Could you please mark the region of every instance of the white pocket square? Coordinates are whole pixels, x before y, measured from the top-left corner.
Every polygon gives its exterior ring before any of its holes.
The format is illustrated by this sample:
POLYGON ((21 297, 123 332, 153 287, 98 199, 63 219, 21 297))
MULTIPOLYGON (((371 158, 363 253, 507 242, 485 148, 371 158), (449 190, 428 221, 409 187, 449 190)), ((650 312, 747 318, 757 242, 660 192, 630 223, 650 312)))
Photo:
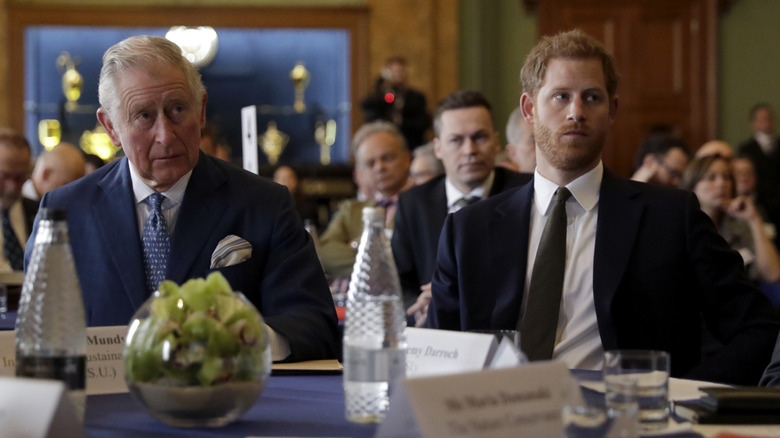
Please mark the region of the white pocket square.
POLYGON ((231 266, 245 261, 252 257, 252 247, 250 243, 241 237, 234 235, 228 235, 219 242, 211 258, 211 269, 231 266))

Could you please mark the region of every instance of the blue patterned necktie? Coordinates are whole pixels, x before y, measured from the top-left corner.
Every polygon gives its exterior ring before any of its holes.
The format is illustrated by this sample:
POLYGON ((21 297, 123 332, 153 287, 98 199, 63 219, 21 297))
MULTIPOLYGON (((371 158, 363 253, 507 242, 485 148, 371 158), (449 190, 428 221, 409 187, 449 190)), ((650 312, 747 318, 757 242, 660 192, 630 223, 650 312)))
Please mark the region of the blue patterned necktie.
POLYGON ((161 282, 165 279, 167 264, 170 251, 170 245, 169 234, 166 220, 162 212, 162 204, 165 198, 161 193, 154 193, 148 197, 152 210, 144 226, 142 239, 144 252, 144 265, 146 274, 147 286, 150 293, 153 293, 161 282))
POLYGON ((12 269, 16 271, 20 271, 23 270, 23 266, 24 254, 22 250, 21 245, 11 225, 9 214, 9 210, 2 210, 3 251, 4 255, 12 269))

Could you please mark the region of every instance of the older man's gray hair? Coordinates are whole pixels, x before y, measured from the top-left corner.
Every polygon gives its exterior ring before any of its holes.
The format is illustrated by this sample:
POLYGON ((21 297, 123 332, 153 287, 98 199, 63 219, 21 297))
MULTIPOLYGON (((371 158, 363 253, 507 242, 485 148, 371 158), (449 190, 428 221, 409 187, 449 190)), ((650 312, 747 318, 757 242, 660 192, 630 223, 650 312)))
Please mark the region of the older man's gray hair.
POLYGON ((118 104, 116 80, 120 73, 139 67, 146 69, 151 66, 170 65, 179 68, 184 73, 191 91, 199 105, 206 92, 198 71, 187 59, 183 57, 179 46, 163 37, 144 35, 130 37, 112 46, 105 52, 98 85, 99 101, 102 107, 108 112, 109 116, 113 118, 118 104))

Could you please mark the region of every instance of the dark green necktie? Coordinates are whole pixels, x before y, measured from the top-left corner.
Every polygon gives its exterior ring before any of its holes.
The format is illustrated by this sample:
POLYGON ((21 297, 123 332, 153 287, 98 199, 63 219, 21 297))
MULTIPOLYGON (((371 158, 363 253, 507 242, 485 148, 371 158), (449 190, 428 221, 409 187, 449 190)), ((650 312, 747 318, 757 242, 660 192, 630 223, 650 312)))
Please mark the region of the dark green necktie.
POLYGON ((565 271, 567 218, 565 204, 571 193, 564 187, 559 187, 556 193, 555 201, 541 237, 534 264, 527 296, 524 315, 520 320, 519 326, 522 350, 531 361, 551 359, 555 341, 565 271))

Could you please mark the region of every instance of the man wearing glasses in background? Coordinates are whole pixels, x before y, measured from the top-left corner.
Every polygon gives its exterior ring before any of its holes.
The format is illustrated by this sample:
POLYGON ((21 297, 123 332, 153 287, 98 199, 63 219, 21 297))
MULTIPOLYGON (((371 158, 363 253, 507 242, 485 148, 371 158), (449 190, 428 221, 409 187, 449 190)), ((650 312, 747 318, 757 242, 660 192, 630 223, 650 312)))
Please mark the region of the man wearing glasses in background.
POLYGON ((679 185, 682 174, 688 164, 689 156, 688 148, 683 141, 665 132, 659 132, 651 134, 642 141, 634 165, 636 170, 631 179, 638 181, 671 187, 675 187, 679 185))

